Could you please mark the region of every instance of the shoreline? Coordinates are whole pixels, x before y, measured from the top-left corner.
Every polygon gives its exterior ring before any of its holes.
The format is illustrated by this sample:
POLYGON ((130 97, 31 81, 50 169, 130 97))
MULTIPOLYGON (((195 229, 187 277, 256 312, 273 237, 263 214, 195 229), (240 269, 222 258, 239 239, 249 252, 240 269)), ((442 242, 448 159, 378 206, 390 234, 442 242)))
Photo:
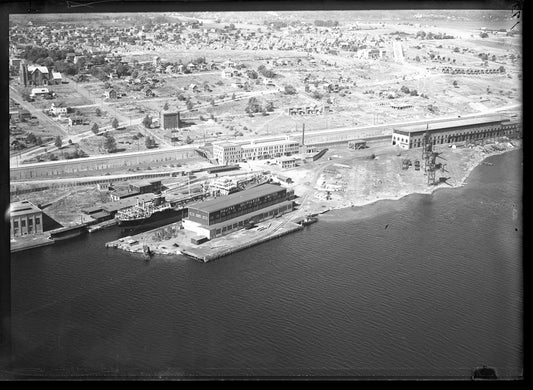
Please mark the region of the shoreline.
MULTIPOLYGON (((522 149, 522 145, 507 150, 499 151, 482 156, 476 159, 472 165, 466 169, 465 173, 458 183, 459 184, 451 185, 448 187, 437 186, 429 188, 425 191, 420 191, 408 192, 408 193, 395 196, 385 196, 374 200, 366 201, 362 201, 359 203, 351 202, 351 206, 330 206, 324 210, 319 211, 315 210, 314 212, 320 214, 324 214, 328 212, 359 207, 363 207, 372 205, 381 201, 396 201, 412 195, 431 195, 438 190, 447 189, 456 189, 464 187, 467 183, 467 181, 474 169, 478 167, 487 159, 491 157, 500 155, 522 149)), ((308 211, 313 214, 313 209, 308 211)))
MULTIPOLYGON (((187 242, 181 241, 178 248, 173 248, 170 242, 156 244, 152 241, 151 246, 152 253, 156 255, 179 255, 206 262, 221 258, 243 249, 252 247, 276 238, 279 236, 289 234, 302 228, 291 227, 286 231, 263 235, 263 234, 258 235, 251 232, 239 233, 235 237, 240 237, 235 240, 231 239, 231 246, 224 240, 224 244, 221 248, 218 239, 215 245, 211 244, 208 250, 206 247, 192 246, 187 242), (243 234, 247 236, 251 234, 252 236, 244 239, 243 234)), ((150 235, 175 224, 161 227, 106 243, 105 247, 113 247, 126 252, 135 253, 142 253, 143 251, 141 243, 150 235), (128 243, 131 239, 132 243, 128 243), (132 245, 134 241, 136 245, 132 245)), ((312 208, 306 209, 303 214, 324 214, 333 210, 340 210, 349 208, 369 206, 381 201, 389 200, 394 201, 399 200, 405 197, 418 194, 423 195, 432 195, 435 191, 446 188, 441 186, 436 186, 423 191, 416 191, 396 196, 386 196, 378 199, 357 204, 352 202, 352 206, 344 206, 340 207, 330 206, 324 209, 313 210, 312 208)), ((498 151, 484 155, 480 155, 472 161, 470 165, 465 171, 461 179, 454 185, 450 185, 450 189, 460 188, 465 186, 469 177, 476 167, 480 166, 487 158, 499 155, 516 150, 520 150, 522 145, 509 149, 498 151)), ((294 219, 305 210, 299 209, 287 216, 287 222, 294 220, 294 219)), ((262 223, 265 224, 270 220, 262 223)))

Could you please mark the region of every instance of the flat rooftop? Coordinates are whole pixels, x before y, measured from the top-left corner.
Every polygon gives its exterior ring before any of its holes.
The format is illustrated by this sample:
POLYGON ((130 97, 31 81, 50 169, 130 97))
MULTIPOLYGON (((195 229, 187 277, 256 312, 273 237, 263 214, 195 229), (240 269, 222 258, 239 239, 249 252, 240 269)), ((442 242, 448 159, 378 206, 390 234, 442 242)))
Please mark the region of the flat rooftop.
POLYGON ((148 201, 152 200, 156 196, 150 192, 146 194, 141 194, 137 196, 124 199, 107 203, 101 205, 101 209, 111 213, 117 211, 121 209, 135 205, 137 202, 148 201))
POLYGON ((481 117, 462 119, 440 122, 425 124, 406 126, 394 128, 394 131, 400 131, 412 133, 422 132, 429 131, 436 131, 450 129, 458 127, 477 125, 485 125, 504 121, 505 119, 500 116, 489 116, 485 117, 481 117))
POLYGON ((31 213, 42 212, 43 211, 29 201, 24 200, 26 201, 20 201, 11 203, 10 206, 10 215, 11 217, 24 215, 27 214, 31 213))
POLYGON ((246 190, 208 201, 196 203, 188 207, 190 208, 206 212, 213 212, 223 208, 238 204, 250 200, 263 196, 278 192, 286 188, 277 185, 269 184, 264 184, 246 190))

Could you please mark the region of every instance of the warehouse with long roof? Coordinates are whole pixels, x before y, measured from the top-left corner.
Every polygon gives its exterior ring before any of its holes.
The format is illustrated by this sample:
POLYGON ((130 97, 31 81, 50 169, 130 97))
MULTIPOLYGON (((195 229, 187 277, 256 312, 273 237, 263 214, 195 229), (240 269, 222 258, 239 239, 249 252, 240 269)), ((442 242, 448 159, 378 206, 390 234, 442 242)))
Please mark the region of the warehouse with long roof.
POLYGON ((208 201, 194 204, 188 208, 188 217, 183 220, 183 228, 195 232, 210 239, 224 235, 243 228, 250 222, 258 222, 293 210, 293 202, 288 199, 287 189, 278 185, 264 184, 253 188, 208 201))
POLYGON ((444 144, 467 141, 473 141, 504 136, 513 136, 519 134, 521 129, 521 122, 504 118, 497 116, 490 116, 488 117, 482 117, 462 119, 435 123, 431 123, 426 125, 415 125, 399 127, 393 129, 392 140, 392 144, 407 149, 422 147, 425 134, 428 133, 428 141, 432 144, 444 144))

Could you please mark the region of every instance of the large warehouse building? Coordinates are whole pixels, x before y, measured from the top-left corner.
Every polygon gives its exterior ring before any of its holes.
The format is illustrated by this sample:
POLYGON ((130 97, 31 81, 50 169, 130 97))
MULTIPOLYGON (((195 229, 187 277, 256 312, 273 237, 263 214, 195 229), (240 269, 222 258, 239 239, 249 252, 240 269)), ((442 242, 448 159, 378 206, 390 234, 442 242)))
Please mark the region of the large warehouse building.
POLYGON ((222 236, 243 228, 249 222, 258 222, 293 210, 293 202, 288 200, 287 189, 278 185, 264 184, 253 188, 208 201, 191 205, 188 209, 188 217, 183 220, 183 227, 209 239, 222 236))
POLYGON ((515 136, 521 132, 521 121, 513 121, 499 117, 481 117, 479 118, 472 118, 421 125, 406 126, 393 129, 392 138, 392 145, 398 145, 404 149, 408 149, 422 147, 424 135, 428 131, 429 138, 429 142, 433 144, 445 144, 466 141, 473 141, 504 136, 515 136))

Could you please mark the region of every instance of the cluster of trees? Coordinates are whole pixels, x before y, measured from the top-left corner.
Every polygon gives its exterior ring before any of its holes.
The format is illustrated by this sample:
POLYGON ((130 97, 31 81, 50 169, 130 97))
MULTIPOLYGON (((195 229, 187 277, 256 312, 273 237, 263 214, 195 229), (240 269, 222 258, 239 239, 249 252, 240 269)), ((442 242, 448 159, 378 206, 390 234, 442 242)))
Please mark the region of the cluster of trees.
POLYGON ((335 27, 339 26, 339 23, 336 19, 335 21, 331 20, 315 20, 314 22, 315 26, 320 27, 335 27))
POLYGON ((276 73, 270 69, 267 69, 264 65, 260 65, 258 68, 258 72, 262 75, 267 78, 274 78, 276 75, 276 73))
POLYGON ((296 92, 297 92, 295 87, 291 85, 285 85, 284 88, 284 93, 290 95, 296 94, 296 92))
POLYGON ((255 113, 261 113, 266 116, 268 112, 272 112, 274 110, 274 106, 273 102, 267 102, 264 106, 260 104, 256 97, 251 97, 248 101, 248 103, 245 109, 245 112, 249 114, 251 116, 255 113))
POLYGON ((145 139, 145 144, 146 148, 151 149, 157 146, 157 144, 154 137, 147 136, 145 139))
POLYGON ((426 33, 425 31, 418 31, 416 35, 416 38, 420 37, 422 39, 429 39, 427 40, 434 39, 454 39, 454 36, 450 35, 448 35, 445 33, 439 33, 435 34, 431 32, 426 33))
POLYGON ((75 64, 69 62, 65 62, 68 53, 72 53, 74 49, 70 47, 62 49, 49 49, 37 46, 25 46, 21 54, 21 58, 37 64, 41 66, 52 67, 57 71, 69 75, 77 75, 85 64, 82 59, 75 64))
POLYGON ((404 93, 406 94, 410 94, 412 96, 418 96, 418 93, 416 89, 414 89, 410 90, 408 87, 404 86, 402 86, 400 90, 404 93))
POLYGON ((250 69, 246 71, 246 75, 251 79, 257 79, 258 77, 258 73, 255 71, 250 69))
POLYGON ((481 38, 488 38, 489 34, 488 36, 488 33, 484 32, 481 32, 480 35, 481 38))
POLYGON ((43 140, 42 140, 41 136, 34 136, 36 135, 30 132, 26 138, 26 142, 29 144, 32 144, 39 145, 43 144, 43 140))
POLYGON ((78 148, 77 147, 74 151, 65 153, 64 156, 67 159, 73 159, 77 158, 88 157, 87 153, 86 153, 82 150, 78 148))

